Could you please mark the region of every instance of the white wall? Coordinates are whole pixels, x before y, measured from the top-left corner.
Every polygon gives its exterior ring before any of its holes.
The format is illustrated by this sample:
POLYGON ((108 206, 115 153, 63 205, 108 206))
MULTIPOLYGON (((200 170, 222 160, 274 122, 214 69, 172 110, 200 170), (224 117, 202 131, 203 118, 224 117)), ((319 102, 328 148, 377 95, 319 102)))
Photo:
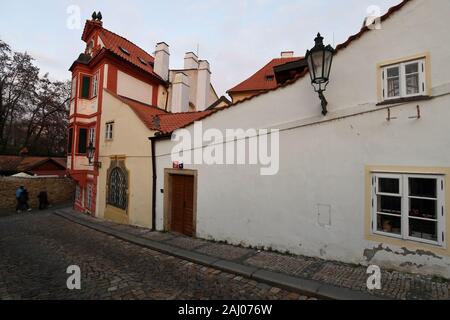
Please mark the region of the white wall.
POLYGON ((143 103, 151 105, 152 104, 153 88, 152 86, 133 77, 119 70, 117 77, 117 94, 123 96, 139 101, 143 103))
MULTIPOLYGON (((448 65, 450 58, 450 45, 442 41, 450 29, 450 1, 415 0, 384 22, 382 30, 369 32, 338 53, 333 63, 332 80, 326 94, 331 112, 325 118, 320 115, 320 103, 310 84, 309 75, 287 87, 269 93, 215 114, 203 121, 203 129, 216 128, 222 131, 233 128, 298 128, 280 132, 280 170, 278 176, 260 176, 259 166, 223 166, 187 165, 186 169, 198 169, 197 236, 227 241, 238 244, 269 247, 277 250, 347 262, 364 264, 373 263, 386 267, 450 277, 450 259, 448 255, 436 255, 424 250, 409 251, 398 245, 385 245, 384 249, 376 249, 381 243, 365 240, 365 167, 371 165, 434 167, 450 167, 449 121, 450 117, 450 75, 448 65), (377 106, 377 63, 418 54, 429 52, 431 59, 433 91, 445 94, 428 101, 403 104, 392 109, 393 115, 399 119, 387 122, 387 111, 377 106), (318 222, 318 204, 331 206, 331 226, 321 227, 318 222), (422 119, 408 119, 415 115, 417 103, 421 106, 422 119)), ((164 168, 171 168, 170 152, 174 144, 168 140, 156 143, 158 190, 164 189, 164 168)), ((163 194, 158 192, 156 202, 158 228, 163 229, 163 194)))

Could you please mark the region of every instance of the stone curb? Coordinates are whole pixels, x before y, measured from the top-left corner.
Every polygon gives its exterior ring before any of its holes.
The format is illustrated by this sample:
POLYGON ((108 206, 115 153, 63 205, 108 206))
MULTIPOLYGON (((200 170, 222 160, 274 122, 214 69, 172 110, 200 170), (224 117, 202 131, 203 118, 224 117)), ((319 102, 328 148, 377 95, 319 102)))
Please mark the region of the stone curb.
POLYGON ((297 292, 301 294, 324 299, 335 300, 388 300, 388 299, 375 296, 365 293, 322 283, 317 281, 304 279, 238 263, 187 250, 134 235, 105 226, 87 221, 61 211, 54 211, 54 214, 72 222, 109 235, 122 240, 188 261, 241 276, 288 290, 297 292))

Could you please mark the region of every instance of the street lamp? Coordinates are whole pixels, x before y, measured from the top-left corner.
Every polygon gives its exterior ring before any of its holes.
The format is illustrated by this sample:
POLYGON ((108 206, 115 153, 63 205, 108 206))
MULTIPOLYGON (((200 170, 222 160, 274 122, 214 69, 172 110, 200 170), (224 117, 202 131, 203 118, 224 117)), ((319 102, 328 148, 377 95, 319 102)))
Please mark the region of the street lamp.
POLYGON ((89 166, 93 166, 97 168, 101 168, 101 164, 102 163, 93 161, 94 159, 96 149, 94 146, 92 142, 90 142, 88 147, 87 150, 87 157, 89 161, 89 166))
POLYGON ((329 78, 332 64, 333 56, 335 51, 331 45, 324 46, 323 41, 324 38, 319 33, 315 39, 315 45, 312 49, 307 51, 306 55, 306 59, 308 64, 311 81, 315 91, 319 94, 319 97, 321 101, 322 109, 322 113, 324 116, 328 113, 327 108, 328 103, 323 93, 326 89, 329 82, 329 78))

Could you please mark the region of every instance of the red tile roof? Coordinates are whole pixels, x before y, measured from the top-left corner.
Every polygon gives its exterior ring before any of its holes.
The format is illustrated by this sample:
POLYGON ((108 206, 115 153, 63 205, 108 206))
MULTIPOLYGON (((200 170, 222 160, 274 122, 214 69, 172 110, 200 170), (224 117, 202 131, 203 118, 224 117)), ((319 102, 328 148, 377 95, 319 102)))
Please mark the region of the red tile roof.
POLYGON ((254 74, 249 78, 228 91, 231 94, 239 92, 254 91, 261 91, 273 89, 278 86, 277 82, 275 78, 274 67, 287 63, 304 59, 303 57, 291 57, 287 58, 277 58, 272 60, 266 65, 261 69, 254 74), (268 81, 267 76, 273 77, 273 81, 268 81))
POLYGON ((212 110, 200 112, 170 113, 157 107, 149 105, 124 97, 118 95, 107 89, 104 90, 131 108, 142 122, 144 123, 149 130, 158 131, 165 134, 170 133, 177 129, 184 127, 194 122, 202 119, 216 111, 217 110, 212 110))
POLYGON ((131 63, 135 66, 147 72, 162 80, 157 74, 155 74, 153 69, 154 57, 138 46, 125 38, 102 27, 102 23, 97 21, 87 21, 85 27, 82 38, 84 41, 88 41, 90 35, 94 30, 99 29, 99 35, 105 47, 105 49, 117 56, 131 63), (125 49, 129 54, 125 53, 121 48, 125 49), (141 59, 146 62, 146 64, 142 63, 141 59))
POLYGON ((159 127, 158 131, 164 134, 168 134, 178 129, 183 128, 195 122, 203 119, 216 112, 216 111, 212 110, 208 110, 210 111, 195 112, 179 113, 167 114, 159 116, 156 116, 155 122, 157 123, 159 117, 159 127))
POLYGON ((67 163, 67 159, 63 158, 40 157, 18 156, 0 156, 0 172, 28 172, 50 161, 55 163, 60 166, 62 171, 65 171, 67 163))

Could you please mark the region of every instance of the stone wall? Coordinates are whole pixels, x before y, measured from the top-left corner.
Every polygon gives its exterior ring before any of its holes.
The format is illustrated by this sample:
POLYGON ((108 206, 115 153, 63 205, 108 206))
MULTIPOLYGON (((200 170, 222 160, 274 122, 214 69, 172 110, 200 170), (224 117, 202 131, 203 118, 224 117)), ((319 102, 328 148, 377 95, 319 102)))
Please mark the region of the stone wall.
POLYGON ((29 204, 31 208, 38 208, 38 201, 37 196, 42 190, 46 189, 49 199, 51 205, 73 201, 75 192, 75 183, 69 178, 26 178, 4 177, 0 177, 0 209, 15 209, 16 205, 15 193, 18 187, 25 186, 29 192, 29 204))

